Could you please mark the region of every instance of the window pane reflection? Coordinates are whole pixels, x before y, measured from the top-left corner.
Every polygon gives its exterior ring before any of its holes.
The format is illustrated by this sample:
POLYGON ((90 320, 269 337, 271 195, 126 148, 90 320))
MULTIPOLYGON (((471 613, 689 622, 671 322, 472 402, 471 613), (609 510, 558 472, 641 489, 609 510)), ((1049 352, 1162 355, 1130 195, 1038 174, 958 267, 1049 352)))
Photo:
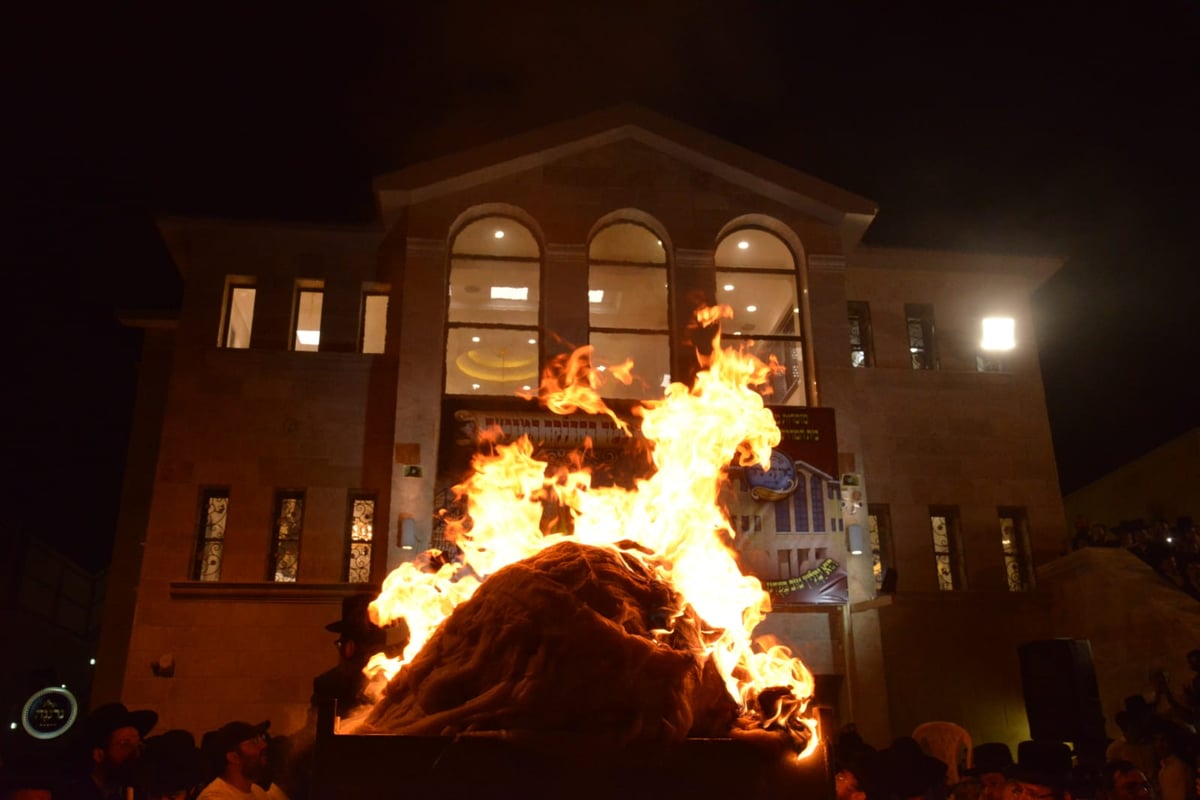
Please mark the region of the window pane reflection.
POLYGON ((463 327, 448 329, 446 359, 446 394, 476 394, 511 395, 518 391, 536 389, 539 376, 537 339, 535 330, 495 329, 463 327))
POLYGON ((722 320, 722 330, 731 334, 778 335, 798 335, 800 331, 799 312, 796 303, 796 284, 794 275, 781 273, 744 273, 716 272, 716 297, 719 303, 730 305, 734 315, 731 320, 722 320))
POLYGON ((537 325, 539 290, 539 268, 537 263, 462 259, 454 259, 451 267, 449 317, 450 322, 462 322, 537 325))
POLYGON ((599 368, 621 364, 628 358, 633 359, 632 384, 626 385, 609 374, 599 391, 602 396, 610 398, 649 399, 662 397, 665 386, 670 383, 670 365, 669 342, 667 335, 593 332, 590 338, 594 349, 592 361, 599 368))
POLYGON ((588 307, 591 326, 601 328, 626 328, 656 330, 667 330, 667 271, 654 268, 593 265, 590 270, 588 307))

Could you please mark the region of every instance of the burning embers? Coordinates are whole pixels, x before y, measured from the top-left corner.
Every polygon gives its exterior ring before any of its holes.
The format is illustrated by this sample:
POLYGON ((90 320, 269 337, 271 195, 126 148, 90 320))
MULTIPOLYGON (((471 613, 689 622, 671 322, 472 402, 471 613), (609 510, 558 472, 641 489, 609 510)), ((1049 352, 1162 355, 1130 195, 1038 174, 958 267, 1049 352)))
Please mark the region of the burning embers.
MULTIPOLYGON (((780 432, 754 386, 765 386, 773 367, 734 349, 721 350, 719 339, 692 387, 672 383, 662 399, 634 409, 651 450, 654 472, 631 488, 592 486, 591 474, 579 465, 550 472, 526 437, 475 457, 472 476, 456 489, 466 500, 467 516, 450 527, 463 558, 428 572, 406 563, 389 575, 371 612, 381 625, 404 616, 411 637, 403 659, 374 658, 368 670, 383 694, 359 730, 430 735, 479 731, 569 733, 614 743, 680 740, 688 736, 761 735, 789 736, 802 757, 816 747, 815 722, 806 712, 814 688, 810 672, 784 647, 751 638, 771 605, 757 578, 743 576, 727 543, 734 535, 717 498, 730 460, 766 465, 780 432), (546 504, 567 510, 569 532, 543 532, 542 523, 546 504)), ((600 374, 591 368, 590 349, 585 347, 544 378, 540 398, 551 411, 609 413, 597 393, 600 374)))

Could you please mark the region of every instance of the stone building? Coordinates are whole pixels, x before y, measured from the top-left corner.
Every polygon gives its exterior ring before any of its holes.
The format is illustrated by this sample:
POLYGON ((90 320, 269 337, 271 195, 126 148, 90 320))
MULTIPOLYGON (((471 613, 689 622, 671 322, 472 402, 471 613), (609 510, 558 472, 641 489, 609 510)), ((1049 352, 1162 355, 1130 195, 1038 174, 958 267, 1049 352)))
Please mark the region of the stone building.
MULTIPOLYGON (((802 528, 796 498, 782 491, 752 511, 732 510, 734 525, 758 536, 756 570, 767 582, 797 580, 815 563, 834 563, 843 593, 806 599, 781 589, 766 628, 792 645, 818 677, 819 700, 881 739, 952 712, 936 667, 1006 631, 1005 621, 1036 613, 1034 569, 1065 550, 1066 535, 1030 312, 1030 295, 1060 265, 1057 259, 879 248, 860 244, 877 208, 864 198, 643 109, 622 106, 385 175, 375 181, 379 220, 362 228, 170 218, 159 225, 187 287, 178 320, 133 320, 147 329, 142 386, 128 482, 95 694, 158 709, 164 726, 202 731, 231 718, 270 719, 278 732, 305 721, 311 679, 335 660, 325 626, 346 594, 375 591, 388 570, 441 539, 435 515, 465 464, 454 430, 499 416, 566 447, 599 430, 593 421, 558 422, 513 394, 533 384, 547 359, 590 341, 600 359, 633 356, 638 382, 608 389, 614 405, 654 395, 697 369, 688 321, 698 301, 733 306, 724 337, 782 365, 770 403, 812 422, 798 441, 820 440, 816 457, 784 458, 833 510, 805 506, 802 528), (857 490, 855 507, 842 512, 837 490, 847 479, 857 490), (905 647, 909 636, 924 637, 920 653, 905 647), (995 620, 987 636, 970 632, 995 620)), ((990 676, 963 674, 954 680, 995 702, 969 722, 985 738, 1017 740, 1023 717, 1014 661, 990 676)))

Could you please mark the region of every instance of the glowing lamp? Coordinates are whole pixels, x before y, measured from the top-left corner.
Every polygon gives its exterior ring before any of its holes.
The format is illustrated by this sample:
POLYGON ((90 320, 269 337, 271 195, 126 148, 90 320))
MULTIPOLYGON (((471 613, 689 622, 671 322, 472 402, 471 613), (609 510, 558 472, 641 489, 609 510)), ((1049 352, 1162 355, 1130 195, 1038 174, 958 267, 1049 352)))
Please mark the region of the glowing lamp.
POLYGON ((588 297, 589 303, 601 303, 604 298, 604 290, 588 290, 588 297))
POLYGON ((319 345, 320 334, 319 330, 305 330, 297 329, 296 334, 297 340, 301 345, 308 346, 315 346, 319 345))
POLYGON ((865 540, 863 526, 854 522, 847 527, 849 543, 849 550, 852 555, 862 555, 865 549, 865 540))
POLYGON ((404 518, 401 520, 400 543, 401 548, 405 550, 410 550, 414 549, 416 542, 415 520, 411 518, 404 518))
POLYGON ((528 287, 491 286, 490 291, 490 295, 491 299, 513 300, 524 301, 528 299, 528 287))
POLYGON ((748 241, 742 240, 737 243, 738 249, 743 250, 748 249, 750 245, 748 241))
POLYGON ((982 319, 982 330, 983 336, 981 344, 981 348, 986 351, 1005 351, 1012 350, 1015 346, 1015 320, 1010 317, 990 317, 982 319))

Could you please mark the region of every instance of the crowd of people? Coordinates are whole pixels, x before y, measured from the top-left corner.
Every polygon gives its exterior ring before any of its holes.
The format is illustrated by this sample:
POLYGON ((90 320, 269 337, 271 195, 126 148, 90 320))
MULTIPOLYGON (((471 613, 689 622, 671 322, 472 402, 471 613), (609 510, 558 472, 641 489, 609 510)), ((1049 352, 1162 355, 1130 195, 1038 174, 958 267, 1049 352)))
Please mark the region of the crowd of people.
POLYGON ((1172 583, 1200 600, 1200 529, 1190 517, 1180 517, 1173 525, 1162 521, 1126 520, 1114 525, 1090 522, 1080 515, 1075 521, 1073 548, 1100 547, 1125 548, 1152 567, 1172 583))
POLYGON ((969 732, 952 723, 928 723, 960 732, 960 736, 925 737, 920 726, 911 737, 901 737, 881 751, 864 742, 852 725, 843 730, 830 745, 837 800, 1153 800, 1197 800, 1200 790, 1196 770, 1200 744, 1200 648, 1186 654, 1193 678, 1176 694, 1164 670, 1151 672, 1151 691, 1127 697, 1114 719, 1122 734, 1117 740, 1074 743, 1075 749, 1063 742, 1026 741, 1019 744, 1015 759, 1007 743, 989 742, 972 746, 969 732))

